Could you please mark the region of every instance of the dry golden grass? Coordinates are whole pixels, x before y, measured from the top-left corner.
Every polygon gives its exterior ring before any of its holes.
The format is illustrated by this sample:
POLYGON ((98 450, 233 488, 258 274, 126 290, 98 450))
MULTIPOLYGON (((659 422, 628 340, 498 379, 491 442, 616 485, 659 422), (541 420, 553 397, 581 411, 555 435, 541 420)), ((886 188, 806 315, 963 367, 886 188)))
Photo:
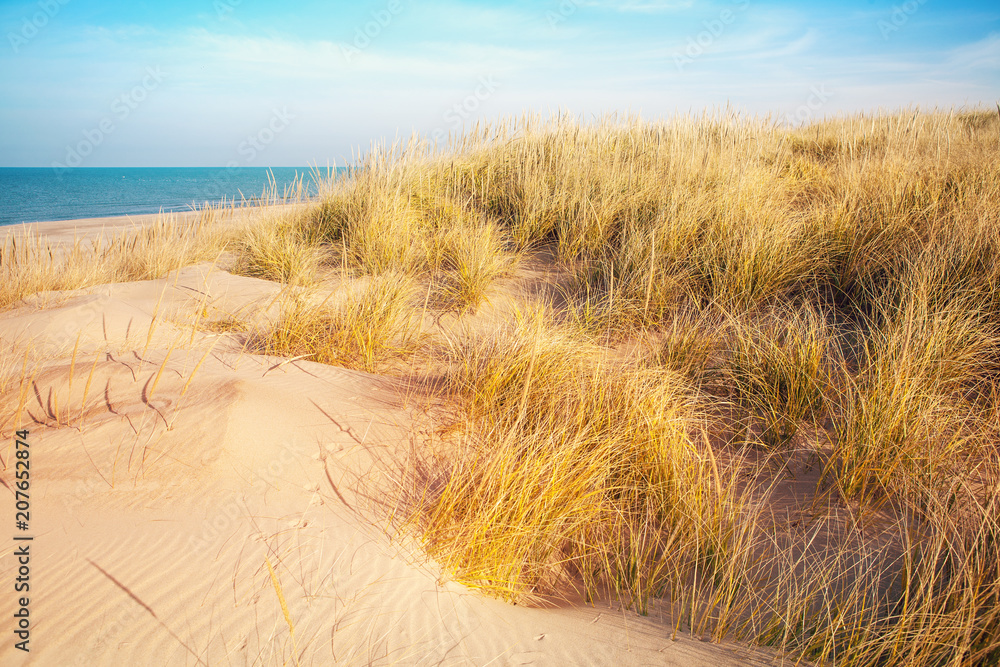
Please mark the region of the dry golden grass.
POLYGON ((516 255, 505 251, 505 234, 494 224, 487 223, 469 227, 457 227, 444 232, 440 244, 440 274, 439 294, 441 304, 462 311, 470 310, 474 312, 482 302, 488 301, 491 288, 498 279, 511 273, 519 260, 516 255))
POLYGON ((602 364, 600 352, 548 325, 537 312, 510 329, 453 349, 447 385, 461 407, 463 438, 446 483, 434 495, 419 526, 431 552, 444 566, 454 568, 462 581, 513 601, 552 588, 570 573, 592 597, 608 588, 642 609, 666 584, 672 569, 686 559, 713 559, 725 545, 722 510, 726 499, 690 393, 671 372, 602 364))
POLYGON ((231 269, 236 274, 295 285, 309 286, 315 283, 320 265, 325 257, 317 243, 312 243, 303 233, 299 220, 286 214, 269 216, 248 227, 235 244, 235 260, 231 269))
POLYGON ((840 367, 831 358, 835 345, 834 337, 821 314, 806 308, 801 310, 772 314, 746 325, 734 325, 726 367, 726 378, 735 397, 760 424, 757 435, 759 442, 771 447, 781 447, 790 442, 804 421, 816 422, 825 412, 827 397, 831 395, 836 381, 835 371, 840 367))
POLYGON ((10 434, 22 427, 24 412, 28 402, 32 385, 39 369, 38 357, 29 346, 11 344, 6 346, 0 358, 0 403, 3 407, 2 418, 0 418, 0 435, 10 434))
MULTIPOLYGON (((41 240, 18 240, 0 253, 0 308, 38 291, 152 277, 177 266, 235 250, 234 270, 288 284, 277 321, 229 322, 257 351, 377 371, 414 351, 425 309, 458 311, 460 324, 426 349, 427 362, 404 369, 434 388, 447 416, 428 466, 411 468, 407 526, 458 579, 509 600, 530 599, 575 588, 593 597, 613 595, 643 611, 658 605, 673 616, 678 630, 769 644, 806 659, 848 665, 980 665, 1000 662, 1000 421, 1000 261, 1000 117, 990 110, 848 116, 793 129, 735 116, 678 117, 662 124, 615 118, 592 123, 528 117, 478 127, 439 152, 419 139, 372 150, 343 178, 325 180, 318 200, 243 228, 157 226, 137 236, 51 254, 41 240), (527 303, 496 328, 475 319, 475 311, 527 255, 554 257, 549 307, 527 303), (319 257, 348 284, 363 285, 339 301, 319 302, 300 286, 329 277, 317 272, 319 257)), ((3 400, 14 410, 31 369, 17 359, 2 367, 3 400)))
POLYGON ((232 214, 232 209, 209 209, 203 211, 193 220, 185 220, 165 214, 152 224, 133 232, 122 232, 109 238, 101 236, 87 242, 77 241, 69 247, 53 246, 46 239, 29 232, 9 235, 0 245, 0 309, 10 308, 26 297, 39 292, 80 289, 108 283, 155 279, 179 267, 201 262, 217 260, 230 241, 233 231, 221 222, 232 214))
POLYGON ((607 591, 642 609, 658 600, 693 632, 770 643, 809 658, 847 664, 979 664, 1000 659, 996 606, 999 600, 996 493, 997 233, 1000 229, 999 123, 994 115, 973 112, 851 117, 791 130, 734 118, 682 118, 663 125, 610 121, 593 125, 528 119, 477 129, 439 157, 416 143, 389 149, 366 167, 390 179, 389 191, 413 222, 410 247, 432 247, 444 210, 455 220, 479 215, 510 236, 503 253, 548 246, 571 281, 562 286, 567 306, 547 322, 473 336, 452 345, 446 382, 453 411, 453 451, 444 472, 418 484, 413 521, 431 553, 461 580, 511 600, 577 587, 594 596, 607 591), (786 492, 782 471, 812 460, 813 485, 786 492), (606 347, 637 336, 646 341, 631 354, 606 347), (784 506, 785 520, 768 508, 784 506))
POLYGON ((350 293, 338 305, 329 305, 328 298, 318 302, 312 294, 296 290, 286 291, 282 296, 279 316, 274 323, 265 323, 249 334, 247 350, 273 355, 308 358, 313 361, 355 368, 375 372, 392 360, 404 357, 413 351, 417 336, 415 316, 409 307, 414 291, 412 281, 403 275, 385 274, 372 279, 358 290, 350 293))

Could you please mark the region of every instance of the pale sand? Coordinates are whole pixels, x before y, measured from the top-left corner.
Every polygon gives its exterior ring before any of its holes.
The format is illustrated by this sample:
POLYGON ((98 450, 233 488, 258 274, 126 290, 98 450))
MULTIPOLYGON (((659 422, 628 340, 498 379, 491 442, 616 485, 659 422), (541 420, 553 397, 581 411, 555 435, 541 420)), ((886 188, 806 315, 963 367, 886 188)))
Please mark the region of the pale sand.
MULTIPOLYGON (((0 313, 1 354, 28 338, 47 355, 28 400, 31 452, 31 653, 16 651, 10 627, 15 607, 14 494, 3 491, 0 524, 7 527, 0 562, 1 665, 332 665, 779 665, 775 654, 735 645, 706 643, 681 634, 673 641, 667 619, 641 616, 605 603, 529 608, 489 599, 451 581, 406 539, 389 540, 383 499, 392 496, 391 462, 411 448, 411 415, 404 397, 391 381, 369 374, 302 361, 288 362, 241 353, 228 339, 184 327, 199 308, 216 315, 272 299, 278 286, 200 265, 179 270, 162 279, 35 297, 18 309, 0 313), (293 642, 267 564, 276 572, 294 629, 293 642), (86 381, 96 357, 83 426, 79 418, 86 381), (70 388, 70 353, 79 336, 78 359, 70 388), (158 307, 159 323, 150 337, 150 326, 158 307), (204 357, 183 398, 181 392, 204 357)), ((109 221, 38 224, 37 229, 67 239, 109 221)), ((8 491, 14 487, 14 468, 10 465, 0 475, 8 491)), ((9 463, 8 438, 0 452, 9 463)))
MULTIPOLYGON (((50 221, 0 226, 0 242, 8 239, 12 236, 19 237, 29 234, 46 237, 52 245, 71 243, 76 240, 89 240, 102 236, 106 238, 128 231, 150 225, 160 220, 169 220, 185 222, 195 222, 205 211, 185 211, 135 215, 88 218, 60 221, 50 221)), ((264 207, 240 207, 218 209, 223 216, 227 216, 232 212, 237 219, 249 212, 254 212, 262 210, 276 211, 304 205, 300 203, 275 204, 264 207)))
POLYGON ((195 210, 183 212, 158 214, 148 214, 129 216, 117 216, 17 224, 0 226, 0 238, 8 239, 11 235, 18 236, 29 233, 47 237, 54 244, 72 241, 77 238, 91 238, 100 234, 109 235, 134 229, 151 224, 164 217, 171 217, 175 219, 194 220, 198 214, 195 210))

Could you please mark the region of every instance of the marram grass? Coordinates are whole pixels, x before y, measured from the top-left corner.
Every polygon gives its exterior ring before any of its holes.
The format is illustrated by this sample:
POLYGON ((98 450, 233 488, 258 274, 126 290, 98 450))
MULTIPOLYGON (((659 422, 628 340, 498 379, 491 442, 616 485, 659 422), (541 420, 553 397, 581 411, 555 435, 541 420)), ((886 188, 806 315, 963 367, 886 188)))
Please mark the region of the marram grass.
MULTIPOLYGON (((184 264, 205 261, 284 285, 276 316, 260 315, 227 329, 249 338, 250 350, 381 372, 391 367, 431 393, 439 420, 434 451, 409 469, 404 525, 456 579, 507 600, 529 601, 576 590, 593 599, 611 596, 644 612, 662 611, 680 632, 773 645, 799 658, 841 665, 987 665, 1000 663, 1000 382, 1000 261, 1000 118, 994 110, 908 111, 890 114, 858 114, 792 128, 732 115, 685 116, 655 123, 624 117, 593 121, 527 117, 480 125, 439 149, 416 137, 362 155, 347 177, 323 182, 320 198, 286 209, 271 206, 247 225, 221 224, 219 212, 191 226, 165 221, 141 233, 53 252, 42 239, 9 236, 0 249, 0 308, 13 308, 35 292, 83 288, 111 281, 152 279, 184 264), (528 283, 516 309, 477 319, 508 276, 528 283), (425 324, 448 311, 459 323, 449 329, 425 324), (332 290, 331 276, 351 289, 332 290)), ((21 353, 0 365, 6 429, 21 420, 36 365, 21 353)))

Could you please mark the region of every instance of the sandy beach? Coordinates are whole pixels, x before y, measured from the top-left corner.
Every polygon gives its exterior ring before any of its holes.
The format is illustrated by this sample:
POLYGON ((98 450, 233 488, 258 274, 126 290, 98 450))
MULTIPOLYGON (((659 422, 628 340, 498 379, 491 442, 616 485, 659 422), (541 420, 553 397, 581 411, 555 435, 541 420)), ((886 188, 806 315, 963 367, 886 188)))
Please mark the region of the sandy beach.
MULTIPOLYGON (((396 381, 377 375, 310 362, 249 354, 228 336, 193 326, 199 312, 210 318, 269 302, 279 290, 277 283, 233 275, 208 263, 180 268, 158 279, 39 294, 0 314, 0 336, 8 362, 19 366, 29 344, 43 359, 31 366, 22 422, 30 452, 30 542, 4 542, 0 579, 11 583, 19 572, 12 545, 27 545, 30 552, 30 654, 16 649, 11 641, 0 642, 0 662, 6 665, 241 665, 245 664, 360 665, 760 665, 780 663, 775 654, 731 644, 707 643, 678 632, 655 610, 646 617, 609 602, 557 601, 537 606, 515 606, 491 599, 450 580, 416 543, 388 531, 394 467, 413 444, 413 396, 396 381)), ((38 223, 29 227, 55 244, 153 222, 153 216, 38 223)), ((15 526, 14 434, 4 444, 2 525, 15 526)), ((0 595, 0 615, 10 620, 17 611, 17 597, 0 595)))

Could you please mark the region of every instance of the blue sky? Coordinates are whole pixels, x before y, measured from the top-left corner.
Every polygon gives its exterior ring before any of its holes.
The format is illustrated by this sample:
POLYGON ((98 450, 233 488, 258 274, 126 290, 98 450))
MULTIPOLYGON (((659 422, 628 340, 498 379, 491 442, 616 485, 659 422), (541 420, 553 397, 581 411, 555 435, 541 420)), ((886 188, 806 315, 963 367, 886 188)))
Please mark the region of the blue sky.
POLYGON ((546 114, 562 110, 588 117, 611 112, 633 112, 651 119, 728 105, 746 112, 802 120, 856 110, 991 105, 1000 98, 1000 3, 927 0, 818 3, 747 0, 558 0, 497 2, 377 0, 373 2, 265 2, 261 0, 201 0, 114 2, 83 0, 0 1, 0 166, 292 166, 342 164, 375 141, 418 132, 440 137, 475 121, 532 111, 546 114))

